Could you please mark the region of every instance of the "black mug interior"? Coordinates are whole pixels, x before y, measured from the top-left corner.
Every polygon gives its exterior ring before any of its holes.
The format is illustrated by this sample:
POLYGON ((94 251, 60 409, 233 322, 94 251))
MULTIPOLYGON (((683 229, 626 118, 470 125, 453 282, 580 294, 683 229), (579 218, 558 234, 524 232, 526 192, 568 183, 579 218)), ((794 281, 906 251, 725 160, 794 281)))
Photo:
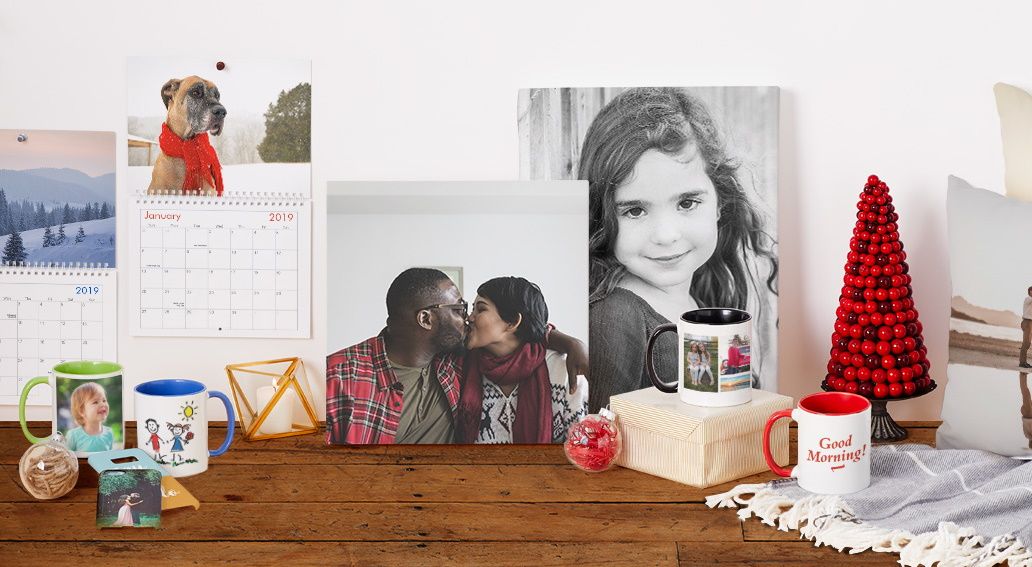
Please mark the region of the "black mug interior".
POLYGON ((746 322, 751 319, 751 315, 747 312, 739 309, 721 308, 706 308, 690 311, 682 314, 681 319, 686 322, 690 323, 710 325, 731 325, 746 322))

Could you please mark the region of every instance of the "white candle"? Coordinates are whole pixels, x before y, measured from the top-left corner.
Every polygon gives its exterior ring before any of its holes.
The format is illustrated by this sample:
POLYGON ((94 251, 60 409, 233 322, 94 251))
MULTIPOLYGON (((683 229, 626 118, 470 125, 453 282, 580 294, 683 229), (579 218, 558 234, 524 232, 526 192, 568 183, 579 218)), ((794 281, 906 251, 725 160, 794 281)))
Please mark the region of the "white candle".
MULTIPOLYGON (((259 432, 263 434, 270 434, 290 432, 292 428, 292 418, 296 395, 292 389, 287 389, 260 426, 259 432)), ((258 414, 271 401, 276 391, 275 386, 263 386, 257 389, 258 414)))

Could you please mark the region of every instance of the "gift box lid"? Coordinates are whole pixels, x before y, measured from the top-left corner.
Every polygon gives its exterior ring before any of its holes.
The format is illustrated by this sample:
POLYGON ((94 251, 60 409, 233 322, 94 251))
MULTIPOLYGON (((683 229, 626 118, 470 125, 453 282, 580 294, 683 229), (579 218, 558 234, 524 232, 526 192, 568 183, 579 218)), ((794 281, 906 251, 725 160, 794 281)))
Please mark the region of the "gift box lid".
POLYGON ((705 445, 717 441, 738 437, 763 428, 770 415, 776 411, 793 407, 793 401, 791 397, 756 389, 752 392, 752 401, 736 406, 715 408, 690 405, 681 401, 678 395, 664 393, 655 388, 646 388, 639 390, 612 396, 610 400, 610 408, 624 425, 642 428, 663 436, 705 445))

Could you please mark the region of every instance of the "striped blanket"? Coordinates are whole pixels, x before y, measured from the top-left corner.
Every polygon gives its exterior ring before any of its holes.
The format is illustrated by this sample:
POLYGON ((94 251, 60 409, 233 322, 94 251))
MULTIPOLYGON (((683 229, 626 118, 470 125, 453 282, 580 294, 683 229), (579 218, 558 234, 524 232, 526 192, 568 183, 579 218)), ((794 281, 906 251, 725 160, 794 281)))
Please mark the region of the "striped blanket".
POLYGON ((1023 542, 1032 541, 1032 463, 977 450, 936 450, 926 445, 876 445, 871 453, 872 479, 870 487, 857 493, 839 496, 817 495, 801 489, 793 479, 776 480, 768 483, 740 485, 728 492, 707 497, 707 506, 739 508, 738 514, 744 521, 752 516, 783 531, 796 530, 816 544, 856 553, 868 550, 897 553, 903 566, 988 566, 1002 564, 1032 566, 1032 555, 1023 542))

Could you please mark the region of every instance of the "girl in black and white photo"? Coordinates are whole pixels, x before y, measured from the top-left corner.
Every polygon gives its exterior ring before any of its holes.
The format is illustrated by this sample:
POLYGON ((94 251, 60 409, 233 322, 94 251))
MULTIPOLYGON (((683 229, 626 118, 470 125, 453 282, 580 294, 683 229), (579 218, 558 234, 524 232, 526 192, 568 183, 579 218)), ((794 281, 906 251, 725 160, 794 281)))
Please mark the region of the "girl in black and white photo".
MULTIPOLYGON (((611 395, 651 386, 645 367, 646 341, 658 325, 677 320, 683 312, 704 307, 728 307, 748 310, 753 316, 758 347, 766 350, 753 368, 754 387, 774 388, 776 363, 776 242, 767 217, 755 199, 757 180, 749 178, 726 144, 726 138, 701 99, 681 88, 632 88, 618 93, 594 115, 578 149, 575 178, 589 180, 590 328, 591 392, 589 405, 591 413, 606 405, 611 395), (772 377, 766 385, 763 380, 765 372, 772 377)), ((665 334, 658 341, 654 360, 659 373, 674 382, 677 376, 677 348, 675 334, 665 334)), ((733 107, 735 95, 745 100, 740 109, 771 108, 745 99, 758 97, 758 89, 743 88, 724 95, 733 107)), ((524 97, 520 104, 533 110, 535 102, 524 97)), ((531 90, 528 97, 545 96, 548 92, 531 90)), ((769 131, 760 131, 756 138, 762 141, 769 131)), ((584 118, 571 113, 571 123, 584 118)), ((773 124, 776 133, 776 95, 773 124)), ((532 147, 535 133, 526 137, 532 147)))

